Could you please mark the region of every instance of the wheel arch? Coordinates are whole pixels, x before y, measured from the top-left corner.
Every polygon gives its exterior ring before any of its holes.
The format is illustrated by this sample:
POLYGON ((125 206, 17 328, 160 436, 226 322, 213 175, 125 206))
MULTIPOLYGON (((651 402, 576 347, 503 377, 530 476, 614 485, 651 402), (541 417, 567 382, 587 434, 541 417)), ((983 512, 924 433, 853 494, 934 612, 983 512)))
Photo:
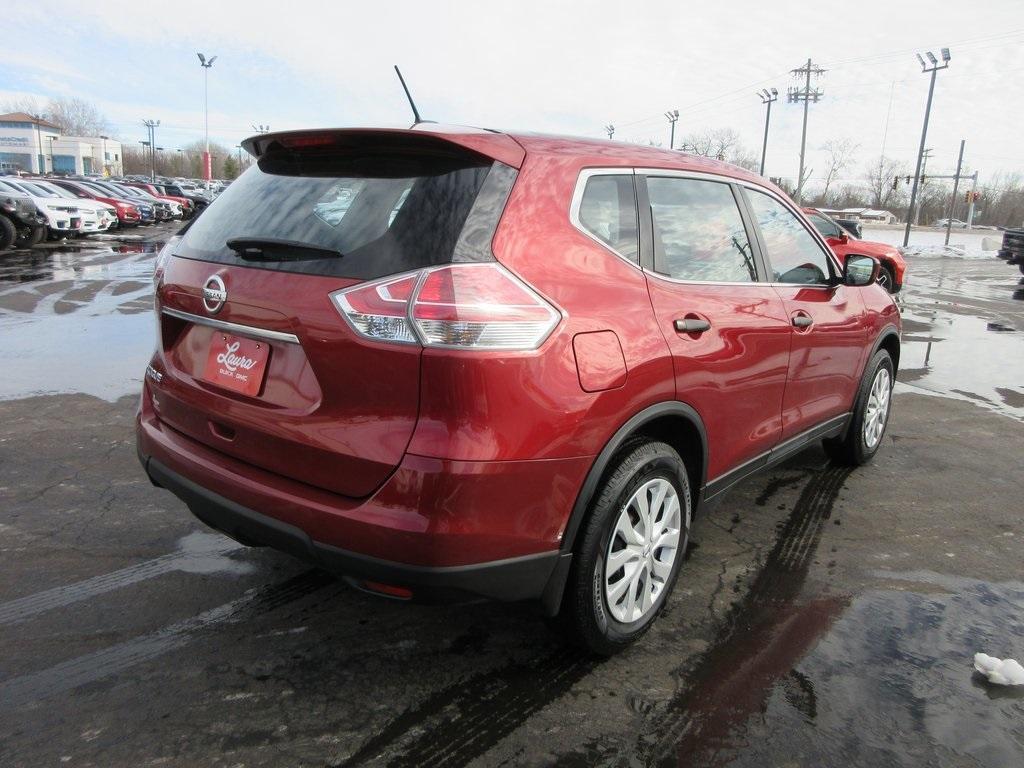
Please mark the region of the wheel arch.
POLYGON ((593 498, 612 461, 621 448, 634 437, 644 436, 667 443, 679 453, 686 466, 691 488, 692 505, 696 507, 706 482, 707 454, 707 434, 702 420, 695 409, 681 401, 664 401, 647 407, 630 418, 612 435, 594 461, 578 494, 565 528, 560 548, 563 553, 570 553, 593 498))
POLYGON ((900 336, 898 331, 894 325, 887 325, 880 333, 876 339, 865 363, 865 368, 870 361, 880 349, 885 349, 889 354, 892 360, 894 369, 894 376, 898 372, 899 368, 901 345, 900 336))
POLYGON ((573 558, 573 549, 577 535, 586 517, 592 500, 614 457, 631 438, 644 435, 671 445, 683 458, 691 488, 691 502, 693 509, 697 508, 706 483, 707 453, 707 434, 702 420, 694 408, 679 401, 664 401, 644 408, 628 420, 612 435, 594 461, 578 494, 563 533, 559 559, 546 585, 541 598, 542 611, 548 616, 558 615, 573 558))

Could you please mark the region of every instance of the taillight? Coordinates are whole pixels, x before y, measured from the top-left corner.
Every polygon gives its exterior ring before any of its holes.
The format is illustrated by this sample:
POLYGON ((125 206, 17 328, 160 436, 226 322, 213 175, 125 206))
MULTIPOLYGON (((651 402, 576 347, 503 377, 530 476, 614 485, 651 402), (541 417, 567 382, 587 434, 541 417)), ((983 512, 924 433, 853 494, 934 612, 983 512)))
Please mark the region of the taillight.
POLYGON ((560 314, 533 290, 497 263, 449 265, 362 285, 333 294, 333 299, 341 312, 360 335, 374 340, 410 343, 420 342, 423 346, 462 349, 534 349, 541 345, 559 321, 560 314))
POLYGON ((417 273, 359 286, 355 288, 338 292, 332 295, 337 306, 358 333, 367 338, 383 341, 414 343, 418 340, 408 320, 408 308, 409 300, 420 277, 420 273, 417 273))

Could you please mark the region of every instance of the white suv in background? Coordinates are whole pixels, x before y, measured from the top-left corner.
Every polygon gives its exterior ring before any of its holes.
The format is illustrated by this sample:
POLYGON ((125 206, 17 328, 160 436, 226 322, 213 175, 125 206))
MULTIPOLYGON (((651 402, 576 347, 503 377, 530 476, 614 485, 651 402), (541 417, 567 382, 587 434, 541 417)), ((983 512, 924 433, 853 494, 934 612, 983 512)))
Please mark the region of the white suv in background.
POLYGON ((62 234, 76 234, 100 232, 110 228, 117 218, 111 206, 95 201, 80 200, 69 193, 45 181, 30 179, 4 179, 7 185, 25 193, 31 197, 42 214, 47 217, 49 230, 62 234), (64 226, 59 216, 66 213, 72 220, 70 226, 64 226), (79 226, 73 225, 76 219, 79 226))
POLYGON ((57 196, 41 195, 36 191, 24 188, 20 182, 5 178, 0 180, 0 191, 12 191, 28 194, 40 213, 46 218, 47 228, 50 234, 57 237, 66 237, 80 231, 82 227, 82 215, 77 204, 57 196))

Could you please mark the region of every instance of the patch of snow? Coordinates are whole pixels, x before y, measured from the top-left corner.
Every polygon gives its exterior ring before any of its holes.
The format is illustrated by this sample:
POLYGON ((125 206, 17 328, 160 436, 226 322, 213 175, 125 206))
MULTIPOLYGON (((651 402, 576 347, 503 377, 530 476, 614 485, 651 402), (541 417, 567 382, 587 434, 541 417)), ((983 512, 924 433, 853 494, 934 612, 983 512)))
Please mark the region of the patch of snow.
POLYGON ((1024 685, 1024 667, 1014 659, 1008 659, 1004 660, 989 656, 983 653, 976 653, 974 657, 974 668, 991 682, 995 684, 1012 686, 1017 685, 1024 685))

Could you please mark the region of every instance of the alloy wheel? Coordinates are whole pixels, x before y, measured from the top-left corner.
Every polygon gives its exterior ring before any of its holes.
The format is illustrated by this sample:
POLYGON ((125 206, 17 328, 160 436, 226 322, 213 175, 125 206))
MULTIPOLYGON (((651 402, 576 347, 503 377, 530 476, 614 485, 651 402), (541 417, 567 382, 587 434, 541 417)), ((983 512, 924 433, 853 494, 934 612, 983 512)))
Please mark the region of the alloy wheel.
POLYGON ((604 571, 605 596, 609 611, 620 623, 633 623, 648 615, 668 583, 681 545, 689 528, 689 509, 685 513, 685 524, 679 496, 674 486, 666 479, 656 478, 641 485, 623 507, 617 519, 609 542, 604 571))
POLYGON ((870 449, 874 449, 878 445, 885 427, 888 415, 891 395, 891 377, 889 371, 884 367, 879 369, 872 384, 865 411, 863 429, 865 445, 870 449))

